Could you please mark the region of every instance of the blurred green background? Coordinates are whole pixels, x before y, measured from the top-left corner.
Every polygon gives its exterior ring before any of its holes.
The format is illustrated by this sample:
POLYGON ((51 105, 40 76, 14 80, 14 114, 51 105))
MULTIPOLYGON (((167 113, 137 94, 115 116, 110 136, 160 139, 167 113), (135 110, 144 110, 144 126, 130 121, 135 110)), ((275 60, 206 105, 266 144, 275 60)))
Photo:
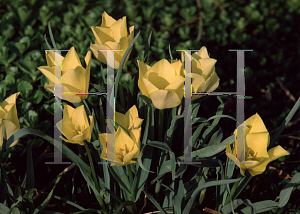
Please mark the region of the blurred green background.
MULTIPOLYGON (((132 76, 136 75, 138 71, 135 64, 137 59, 142 60, 144 48, 151 30, 152 34, 149 63, 153 64, 163 58, 170 59, 169 52, 169 44, 173 58, 181 59, 178 49, 199 49, 205 45, 211 57, 217 60, 216 71, 220 79, 220 85, 217 91, 228 92, 236 91, 236 53, 227 51, 231 49, 254 49, 245 53, 245 77, 246 81, 245 94, 254 98, 245 101, 245 119, 258 112, 263 119, 267 128, 271 134, 278 128, 300 95, 300 62, 299 58, 300 54, 300 0, 249 0, 192 0, 188 1, 168 0, 150 0, 146 1, 126 0, 100 0, 96 1, 80 0, 74 1, 0 0, 0 103, 8 96, 18 91, 22 92, 17 100, 18 111, 21 127, 37 128, 53 136, 53 95, 44 89, 44 85, 47 80, 36 67, 46 65, 45 52, 48 48, 45 42, 45 37, 50 41, 47 24, 50 21, 54 38, 59 49, 69 49, 74 46, 82 61, 88 50, 90 43, 94 43, 94 38, 90 26, 100 26, 102 13, 105 11, 116 20, 126 15, 128 27, 135 25, 135 36, 139 30, 141 34, 135 44, 130 58, 124 70, 126 74, 120 80, 125 84, 131 81, 132 76)), ((298 132, 292 136, 279 139, 278 143, 289 152, 293 151, 290 156, 284 157, 270 164, 274 169, 263 174, 267 182, 252 180, 246 196, 255 201, 275 198, 287 180, 282 178, 276 169, 281 170, 291 176, 300 170, 299 164, 300 146, 300 136, 298 132)), ((12 168, 19 169, 14 174, 17 179, 24 174, 25 168, 23 170, 26 150, 23 142, 11 150, 18 156, 12 155, 12 168)), ((37 187, 42 189, 44 184, 53 179, 63 166, 51 167, 37 164, 37 171, 53 172, 53 176, 44 176, 40 173, 41 180, 36 182, 37 187)), ((33 137, 26 138, 34 142, 34 160, 43 154, 53 149, 50 144, 33 137)), ((101 78, 99 62, 93 59, 91 67, 91 82, 96 84, 101 78)), ((300 115, 298 110, 284 134, 293 133, 300 130, 300 115)), ((227 97, 224 113, 235 117, 235 99, 227 97)), ((235 126, 234 122, 224 119, 221 123, 226 137, 232 133, 235 126)), ((215 106, 218 101, 214 98, 209 98, 212 108, 208 105, 205 110, 208 115, 216 113, 215 106)), ((291 201, 288 206, 294 206, 297 201, 291 201)))

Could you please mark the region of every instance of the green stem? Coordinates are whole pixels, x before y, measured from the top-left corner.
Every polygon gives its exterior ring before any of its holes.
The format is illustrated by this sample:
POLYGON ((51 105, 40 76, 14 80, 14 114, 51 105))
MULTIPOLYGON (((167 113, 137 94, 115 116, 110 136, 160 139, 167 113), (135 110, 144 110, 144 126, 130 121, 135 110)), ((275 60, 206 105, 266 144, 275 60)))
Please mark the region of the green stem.
MULTIPOLYGON (((236 181, 238 182, 235 182, 230 192, 231 197, 233 197, 233 195, 238 186, 240 182, 241 181, 236 181)), ((228 195, 224 205, 227 205, 230 201, 230 196, 228 195)), ((237 179, 242 177, 242 176, 240 173, 237 178, 237 179)))
POLYGON ((132 189, 133 183, 133 176, 132 171, 129 163, 128 165, 126 165, 127 170, 129 178, 130 183, 131 195, 131 199, 134 203, 135 197, 134 193, 132 189))
MULTIPOLYGON (((87 152, 90 165, 92 174, 96 189, 99 191, 100 191, 96 175, 93 162, 91 155, 90 150, 86 141, 84 141, 85 148, 87 152)), ((104 204, 103 199, 99 196, 101 195, 97 196, 96 197, 101 207, 104 212, 105 213, 107 214, 107 210, 104 204)))
POLYGON ((164 110, 159 110, 159 128, 158 126, 159 130, 158 129, 159 136, 159 140, 160 142, 164 142, 163 135, 163 130, 164 114, 164 110))
POLYGON ((124 97, 123 93, 123 89, 122 84, 119 83, 119 90, 120 96, 121 106, 125 109, 126 108, 125 105, 124 97))

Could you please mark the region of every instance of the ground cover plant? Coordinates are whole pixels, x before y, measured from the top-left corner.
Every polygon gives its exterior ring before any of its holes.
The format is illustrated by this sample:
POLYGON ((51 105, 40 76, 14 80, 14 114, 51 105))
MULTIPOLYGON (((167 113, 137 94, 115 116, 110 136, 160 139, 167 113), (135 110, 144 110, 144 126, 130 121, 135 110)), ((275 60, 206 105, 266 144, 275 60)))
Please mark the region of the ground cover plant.
POLYGON ((299 213, 300 176, 299 171, 299 88, 297 81, 300 77, 297 71, 299 54, 299 1, 210 1, 206 0, 186 1, 82 1, 67 3, 60 1, 16 1, 1 1, 0 40, 0 131, 1 157, 0 213, 210 213, 299 213), (191 96, 191 109, 186 108, 188 68, 186 62, 191 56, 192 80, 191 93, 210 92, 233 92, 237 90, 237 54, 228 49, 253 49, 245 54, 245 121, 243 130, 245 135, 245 154, 238 149, 236 122, 236 100, 242 98, 232 95, 213 96, 200 94, 191 96), (190 144, 193 163, 183 164, 187 156, 185 140, 189 124, 193 134, 190 144), (70 164, 45 164, 54 160, 57 154, 57 145, 62 152, 61 160, 70 164), (107 49, 122 50, 115 51, 114 64, 110 64, 107 49), (74 92, 60 94, 55 86, 61 82, 63 92, 74 92), (59 120, 55 120, 55 108, 62 115, 59 120), (179 50, 195 50, 190 55, 179 50), (55 71, 61 71, 61 77, 56 79, 55 71), (62 105, 60 109, 54 107, 58 100, 62 105), (107 117, 113 112, 114 123, 107 117), (67 50, 57 54, 52 50, 67 50))

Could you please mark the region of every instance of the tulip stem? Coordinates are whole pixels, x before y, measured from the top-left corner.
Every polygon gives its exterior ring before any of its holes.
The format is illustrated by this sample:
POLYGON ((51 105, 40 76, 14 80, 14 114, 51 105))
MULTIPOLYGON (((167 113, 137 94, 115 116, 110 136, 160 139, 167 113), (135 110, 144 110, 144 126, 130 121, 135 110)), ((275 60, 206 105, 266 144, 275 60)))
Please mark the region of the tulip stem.
POLYGON ((134 203, 135 198, 134 193, 132 189, 133 181, 133 176, 132 171, 129 163, 128 165, 126 165, 127 170, 129 178, 130 184, 131 194, 131 198, 134 203))
POLYGON ((159 136, 159 140, 160 142, 164 142, 163 135, 163 128, 164 114, 164 110, 161 110, 160 108, 159 113, 159 127, 158 125, 159 131, 158 129, 159 136))
MULTIPOLYGON (((90 150, 86 141, 84 141, 84 145, 87 152, 90 165, 92 174, 96 189, 99 191, 100 191, 99 186, 98 184, 96 175, 93 162, 91 155, 90 150)), ((107 210, 101 197, 100 196, 100 195, 97 196, 95 195, 100 205, 104 212, 105 213, 107 213, 107 210)))

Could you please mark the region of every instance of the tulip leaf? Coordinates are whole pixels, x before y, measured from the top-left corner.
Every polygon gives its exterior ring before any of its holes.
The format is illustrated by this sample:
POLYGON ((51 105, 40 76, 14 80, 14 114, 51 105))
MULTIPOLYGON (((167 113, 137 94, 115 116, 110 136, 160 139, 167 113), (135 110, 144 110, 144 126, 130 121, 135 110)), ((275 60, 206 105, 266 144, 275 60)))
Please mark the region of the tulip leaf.
POLYGON ((140 93, 139 97, 143 99, 149 107, 150 105, 151 107, 152 102, 151 99, 144 95, 141 95, 140 93))
MULTIPOLYGON (((95 185, 92 178, 91 177, 91 170, 89 166, 85 163, 71 150, 65 145, 63 143, 57 142, 55 143, 60 144, 61 144, 62 148, 62 152, 73 162, 78 166, 81 172, 87 183, 92 189, 97 199, 99 200, 99 193, 97 189, 96 190, 95 185)), ((14 133, 8 140, 7 143, 6 148, 10 148, 8 147, 16 140, 20 138, 29 134, 35 135, 41 137, 46 140, 52 143, 54 142, 54 139, 42 132, 41 131, 29 128, 23 128, 14 133)), ((100 186, 104 186, 104 182, 99 177, 100 185, 100 186)))
POLYGON ((28 141, 30 142, 27 142, 27 147, 26 151, 27 155, 27 171, 25 176, 26 184, 25 182, 25 187, 31 189, 35 187, 34 170, 33 166, 32 151, 32 141, 28 141))
POLYGON ((201 158, 210 157, 222 151, 226 148, 226 144, 228 143, 232 144, 231 143, 235 142, 235 136, 233 135, 227 138, 221 143, 217 145, 209 146, 206 147, 192 152, 192 157, 196 157, 201 158))
POLYGON ((298 173, 294 175, 289 183, 284 186, 280 193, 279 198, 280 198, 279 203, 279 207, 284 207, 287 203, 290 197, 292 192, 296 187, 300 185, 300 173, 298 173))
POLYGON ((143 62, 146 63, 147 62, 149 57, 149 53, 151 41, 152 31, 150 31, 148 38, 148 42, 146 44, 145 49, 143 62))
POLYGON ((299 108, 300 106, 300 96, 297 101, 285 119, 282 123, 281 125, 276 132, 274 136, 273 135, 270 141, 270 143, 268 147, 268 150, 272 148, 277 140, 280 136, 280 135, 292 118, 299 108))
POLYGON ((156 147, 167 151, 172 152, 171 148, 170 148, 166 143, 157 141, 152 141, 148 140, 148 144, 154 147, 156 147))
POLYGON ((55 50, 58 50, 56 45, 55 42, 52 32, 52 30, 50 24, 50 20, 48 23, 48 27, 49 33, 51 40, 53 46, 55 50))
POLYGON ((172 54, 171 51, 171 47, 169 43, 169 51, 170 59, 173 60, 172 54))
POLYGON ((151 164, 152 160, 152 153, 153 149, 151 146, 147 147, 147 148, 146 152, 142 152, 144 151, 146 146, 144 146, 138 158, 138 162, 137 165, 138 169, 133 182, 133 186, 132 191, 136 193, 136 199, 135 197, 136 202, 138 200, 146 182, 148 177, 149 172, 151 164), (143 158, 143 163, 141 160, 142 156, 143 158))
POLYGON ((122 189, 126 190, 127 193, 131 194, 130 188, 130 184, 127 176, 126 175, 125 171, 124 171, 123 167, 119 166, 113 166, 109 167, 109 169, 111 173, 116 180, 119 184, 122 189))
POLYGON ((159 211, 162 211, 160 212, 166 214, 166 213, 156 200, 150 195, 147 191, 143 190, 144 193, 147 197, 155 206, 159 211))
POLYGON ((122 208, 126 207, 127 206, 131 206, 133 207, 133 211, 135 211, 132 213, 137 213, 137 209, 135 203, 131 201, 127 201, 123 202, 115 211, 114 214, 118 214, 121 213, 122 208))
POLYGON ((212 186, 223 185, 236 182, 237 181, 239 181, 239 179, 231 179, 227 180, 223 179, 225 180, 211 181, 207 182, 198 186, 193 193, 184 210, 183 209, 183 214, 189 214, 192 207, 196 198, 200 193, 202 189, 207 188, 212 186))

